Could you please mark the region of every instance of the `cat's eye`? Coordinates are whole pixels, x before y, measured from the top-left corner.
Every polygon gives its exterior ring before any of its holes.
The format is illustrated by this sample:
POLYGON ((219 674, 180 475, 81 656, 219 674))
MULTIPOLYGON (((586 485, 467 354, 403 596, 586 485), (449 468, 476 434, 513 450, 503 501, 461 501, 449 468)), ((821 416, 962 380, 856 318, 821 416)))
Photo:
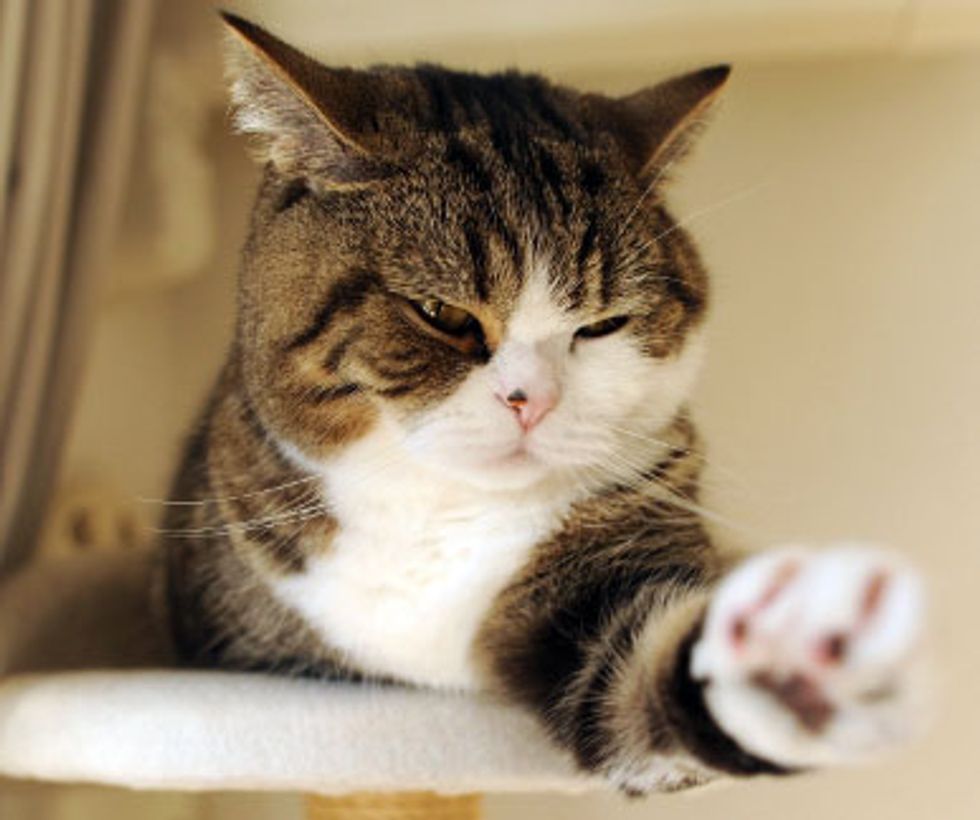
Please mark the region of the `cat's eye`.
POLYGON ((477 319, 471 314, 462 308, 434 299, 428 299, 420 301, 410 301, 415 311, 425 322, 441 332, 458 339, 470 336, 479 336, 481 332, 481 327, 477 319))
POLYGON ((575 338, 596 338, 612 334, 624 327, 629 322, 629 317, 625 316, 616 316, 605 319, 580 327, 575 333, 575 338))

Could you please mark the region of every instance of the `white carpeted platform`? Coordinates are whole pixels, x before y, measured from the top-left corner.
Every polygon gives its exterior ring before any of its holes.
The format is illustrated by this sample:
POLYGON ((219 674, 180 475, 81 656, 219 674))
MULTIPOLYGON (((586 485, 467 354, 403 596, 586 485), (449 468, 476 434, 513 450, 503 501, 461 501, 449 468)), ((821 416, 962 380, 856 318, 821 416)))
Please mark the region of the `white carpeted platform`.
POLYGON ((473 791, 578 791, 602 785, 577 774, 570 760, 557 751, 528 713, 484 699, 388 687, 363 687, 238 674, 166 670, 169 657, 147 616, 143 588, 149 563, 145 555, 124 556, 84 558, 38 566, 0 585, 0 776, 70 782, 91 782, 139 788, 187 790, 269 790, 325 793, 427 789, 447 793, 473 791), (76 669, 90 665, 119 667, 115 670, 50 671, 58 666, 76 669))
POLYGON ((517 710, 474 698, 392 689, 375 689, 280 680, 258 675, 127 671, 114 673, 90 672, 15 677, 0 683, 0 773, 17 778, 95 782, 141 788, 188 790, 250 789, 331 793, 424 789, 445 792, 546 790, 581 790, 591 783, 575 774, 571 763, 553 749, 529 716, 517 710))

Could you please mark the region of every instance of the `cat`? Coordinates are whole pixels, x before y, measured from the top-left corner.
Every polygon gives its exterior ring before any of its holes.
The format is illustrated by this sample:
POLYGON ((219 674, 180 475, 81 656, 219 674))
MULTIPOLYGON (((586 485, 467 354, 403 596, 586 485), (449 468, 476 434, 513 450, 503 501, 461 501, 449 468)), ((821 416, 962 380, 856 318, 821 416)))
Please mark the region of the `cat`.
POLYGON ((251 136, 264 172, 241 262, 236 333, 227 360, 178 470, 165 527, 161 587, 179 654, 188 664, 487 692, 534 711, 552 738, 582 766, 631 794, 683 788, 724 775, 783 774, 853 760, 890 747, 913 732, 920 694, 923 594, 918 576, 894 555, 853 544, 822 551, 788 547, 750 556, 725 552, 707 534, 697 502, 703 450, 686 404, 703 354, 709 280, 692 239, 666 208, 664 190, 729 76, 725 65, 689 73, 621 98, 577 92, 521 72, 475 75, 427 65, 359 70, 326 68, 247 20, 225 14, 235 124, 251 136))

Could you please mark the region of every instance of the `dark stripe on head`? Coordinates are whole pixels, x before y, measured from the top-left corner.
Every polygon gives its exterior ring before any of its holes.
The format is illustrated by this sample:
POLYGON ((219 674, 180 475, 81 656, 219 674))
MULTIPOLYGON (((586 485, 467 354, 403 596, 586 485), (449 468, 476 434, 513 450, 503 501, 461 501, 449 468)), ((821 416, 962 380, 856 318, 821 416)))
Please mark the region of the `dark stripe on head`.
POLYGON ((523 272, 523 250, 514 232, 506 223, 500 215, 497 209, 490 205, 485 214, 489 229, 495 233, 503 244, 506 251, 516 273, 521 276, 523 272))
POLYGON ((474 286, 478 299, 485 303, 489 297, 489 290, 487 256, 487 252, 481 231, 476 225, 468 221, 463 227, 465 240, 472 262, 474 286))
POLYGON ((433 115, 436 125, 445 132, 452 132, 456 130, 453 101, 448 91, 444 77, 440 70, 431 66, 418 66, 416 70, 417 75, 427 91, 431 101, 433 115))
POLYGON ((563 217, 567 219, 571 211, 571 205, 564 193, 564 180, 560 168, 550 153, 544 147, 539 147, 537 159, 541 174, 558 204, 563 217))
POLYGON ((527 95, 534 108, 535 112, 541 120, 552 128, 563 138, 567 140, 577 140, 582 138, 581 130, 561 114, 548 98, 549 89, 546 82, 539 77, 528 77, 526 83, 527 95))
POLYGON ((309 326, 286 345, 286 350, 291 351, 307 346, 318 338, 325 330, 338 312, 353 310, 362 305, 370 293, 380 286, 380 280, 377 274, 358 269, 350 271, 330 288, 323 303, 309 326))
POLYGON ((590 258, 595 250, 598 233, 598 222, 596 212, 589 212, 588 221, 582 235, 576 255, 576 276, 567 294, 570 309, 577 309, 581 307, 585 298, 587 265, 590 258))
POLYGON ((598 163, 590 160, 583 163, 580 169, 580 184, 584 192, 589 196, 593 198, 597 195, 606 182, 606 176, 604 171, 598 163))
POLYGON ((600 300, 602 307, 608 306, 615 292, 616 280, 616 258, 614 249, 608 237, 600 237, 601 253, 600 278, 600 300))
POLYGON ((584 273, 585 267, 588 260, 595 248, 598 231, 597 217, 595 213, 590 213, 588 223, 582 237, 576 256, 576 261, 578 272, 581 277, 584 273))
POLYGON ((504 221, 491 199, 494 191, 494 179, 479 154, 459 139, 451 139, 446 146, 445 160, 460 171, 476 191, 484 195, 481 216, 485 223, 485 229, 470 220, 464 226, 464 237, 473 262, 477 295, 483 302, 489 298, 489 283, 487 279, 488 257, 484 234, 491 231, 498 236, 515 269, 521 271, 523 259, 522 251, 514 233, 504 221))
POLYGON ((445 160, 447 164, 458 169, 476 190, 484 194, 492 194, 493 186, 493 181, 480 156, 473 150, 458 139, 450 139, 446 147, 445 160))

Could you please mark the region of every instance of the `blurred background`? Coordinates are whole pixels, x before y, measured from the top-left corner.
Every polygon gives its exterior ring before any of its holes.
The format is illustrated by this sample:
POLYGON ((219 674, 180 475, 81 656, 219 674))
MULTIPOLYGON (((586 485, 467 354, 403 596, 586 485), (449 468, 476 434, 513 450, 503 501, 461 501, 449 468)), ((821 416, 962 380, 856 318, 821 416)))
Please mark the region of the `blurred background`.
MULTIPOLYGON (((487 818, 751 818, 976 818, 980 809, 974 754, 980 746, 980 657, 974 635, 980 614, 980 2, 969 0, 501 0, 489 3, 424 0, 243 0, 224 4, 327 62, 342 64, 430 60, 477 70, 519 66, 592 91, 626 92, 698 65, 731 61, 736 70, 715 118, 672 192, 673 209, 698 239, 715 280, 710 353, 695 408, 709 444, 708 506, 717 512, 723 534, 749 545, 854 538, 890 543, 924 569, 932 590, 934 646, 943 680, 935 730, 918 745, 876 766, 635 802, 610 795, 488 795, 487 818)), ((230 340, 237 260, 257 176, 242 139, 229 135, 220 56, 220 27, 211 4, 197 0, 94 2, 2 0, 0 18, 0 155, 10 169, 0 201, 0 326, 3 562, 11 566, 36 552, 127 548, 145 539, 159 508, 141 500, 163 497, 180 443, 230 340), (35 118, 65 141, 44 167, 70 169, 68 190, 30 197, 30 176, 13 173, 31 140, 22 133, 26 91, 9 77, 43 79, 59 96, 35 118), (75 93, 49 69, 56 52, 65 77, 79 80, 75 93)), ((287 795, 173 795, 0 783, 0 817, 21 820, 84 818, 299 818, 300 798, 287 795)))

